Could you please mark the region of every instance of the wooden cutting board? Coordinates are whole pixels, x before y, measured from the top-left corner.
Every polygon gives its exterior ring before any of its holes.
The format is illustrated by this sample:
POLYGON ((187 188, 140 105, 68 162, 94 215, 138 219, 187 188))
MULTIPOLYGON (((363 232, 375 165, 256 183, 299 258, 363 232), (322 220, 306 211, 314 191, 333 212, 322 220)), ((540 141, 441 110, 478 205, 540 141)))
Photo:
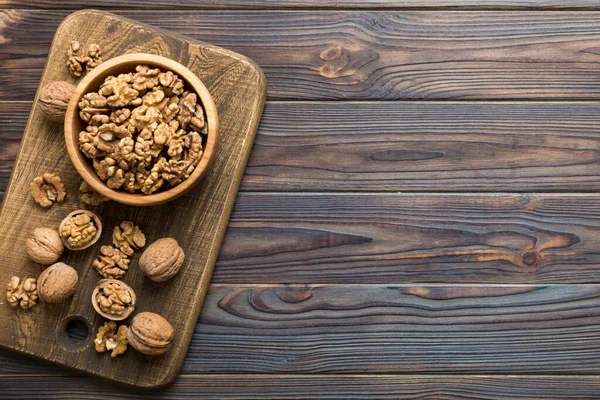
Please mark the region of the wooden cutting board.
MULTIPOLYGON (((85 9, 70 15, 58 27, 39 86, 55 80, 78 81, 70 76, 65 65, 69 43, 74 39, 86 44, 97 43, 102 47, 104 59, 127 53, 147 52, 171 58, 183 64, 199 76, 213 96, 220 119, 220 141, 214 163, 204 181, 182 198, 161 206, 146 208, 129 207, 112 202, 93 208, 103 219, 104 232, 99 242, 85 251, 65 253, 61 260, 73 266, 79 272, 80 286, 71 300, 59 305, 40 304, 29 311, 10 309, 3 294, 0 303, 0 345, 63 365, 136 386, 150 387, 168 384, 175 378, 184 360, 206 293, 263 109, 266 93, 266 81, 260 69, 248 58, 227 50, 108 13, 85 9), (137 304, 133 315, 143 311, 158 312, 170 321, 176 332, 172 349, 163 356, 145 356, 131 349, 114 360, 108 353, 96 353, 93 342, 97 329, 105 321, 94 312, 89 298, 100 277, 91 265, 103 244, 110 244, 113 227, 123 220, 132 220, 141 227, 150 243, 162 237, 176 237, 186 253, 186 261, 182 270, 174 279, 163 284, 152 283, 136 266, 142 251, 137 252, 124 279, 137 293, 137 304), (73 326, 83 327, 83 338, 73 334, 73 326)), ((0 215, 0 283, 6 286, 11 276, 38 276, 43 268, 27 259, 24 247, 29 231, 40 226, 57 228, 60 221, 71 211, 85 206, 79 199, 78 187, 82 181, 71 164, 64 145, 62 124, 50 123, 40 114, 36 96, 0 215), (55 172, 63 178, 68 192, 66 201, 46 210, 34 203, 29 193, 29 182, 43 172, 55 172)))

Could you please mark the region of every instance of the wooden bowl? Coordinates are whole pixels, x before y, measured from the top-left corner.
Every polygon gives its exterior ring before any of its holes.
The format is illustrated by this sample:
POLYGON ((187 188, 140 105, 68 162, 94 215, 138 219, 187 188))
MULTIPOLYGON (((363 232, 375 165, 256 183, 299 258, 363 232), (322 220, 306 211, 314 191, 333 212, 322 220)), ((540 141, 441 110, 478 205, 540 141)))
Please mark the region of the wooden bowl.
POLYGON ((67 108, 64 124, 65 141, 69 156, 74 166, 83 179, 96 191, 108 198, 123 204, 138 206, 148 206, 161 204, 173 200, 187 192, 204 177, 214 157, 218 136, 218 117, 216 107, 210 94, 198 77, 185 67, 177 62, 167 58, 155 55, 138 53, 119 56, 108 60, 96 67, 85 76, 76 88, 67 108), (79 134, 87 125, 79 116, 78 103, 85 94, 92 91, 98 91, 101 84, 107 76, 136 71, 135 67, 141 64, 157 67, 164 71, 170 70, 184 80, 190 90, 196 93, 205 110, 208 127, 208 132, 201 159, 189 178, 172 188, 149 195, 129 193, 109 188, 97 175, 90 160, 80 151, 78 146, 79 134))

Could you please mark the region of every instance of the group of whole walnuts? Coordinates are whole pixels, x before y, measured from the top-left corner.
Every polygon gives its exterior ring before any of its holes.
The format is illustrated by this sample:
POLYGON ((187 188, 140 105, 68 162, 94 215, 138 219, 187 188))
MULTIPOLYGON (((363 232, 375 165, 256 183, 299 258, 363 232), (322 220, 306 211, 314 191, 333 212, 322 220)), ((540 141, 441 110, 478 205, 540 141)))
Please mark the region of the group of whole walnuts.
MULTIPOLYGON (((92 265, 103 278, 92 292, 92 305, 97 312, 109 321, 100 326, 94 343, 98 352, 111 351, 112 358, 125 352, 128 343, 140 352, 150 355, 162 354, 168 350, 174 337, 174 329, 165 318, 155 313, 143 312, 134 317, 129 327, 125 325, 117 327, 116 322, 126 319, 134 310, 136 302, 135 293, 131 287, 118 279, 123 277, 129 268, 131 255, 146 245, 146 238, 140 228, 130 221, 124 221, 114 227, 112 237, 113 245, 105 245, 100 248, 101 254, 92 265)), ((49 304, 61 303, 74 295, 78 288, 78 273, 73 267, 58 261, 66 248, 72 250, 83 250, 95 244, 101 236, 103 226, 98 216, 88 210, 78 210, 69 214, 60 224, 58 230, 42 227, 34 229, 26 241, 26 251, 31 260, 42 265, 49 265, 38 278, 28 277, 21 279, 14 275, 7 286, 6 299, 11 308, 31 309, 41 300, 49 304)), ((162 238, 151 244, 144 252, 139 262, 140 269, 153 281, 160 282, 169 279, 179 272, 185 259, 183 251, 174 238, 162 238)))
POLYGON ((122 189, 131 193, 140 192, 147 195, 154 193, 163 187, 174 187, 190 176, 202 157, 207 128, 204 112, 196 94, 186 90, 184 81, 171 71, 162 72, 160 68, 152 68, 146 65, 137 65, 135 72, 106 77, 98 91, 85 94, 79 103, 80 116, 88 125, 79 135, 79 148, 84 155, 92 160, 97 175, 111 189, 122 189))

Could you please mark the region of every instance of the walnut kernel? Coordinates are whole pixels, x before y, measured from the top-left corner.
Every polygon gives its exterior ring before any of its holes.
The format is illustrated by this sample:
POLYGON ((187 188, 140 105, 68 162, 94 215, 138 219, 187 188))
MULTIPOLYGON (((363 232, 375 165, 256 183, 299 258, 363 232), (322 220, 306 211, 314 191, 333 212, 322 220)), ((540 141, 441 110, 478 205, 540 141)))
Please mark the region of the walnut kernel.
POLYGON ((80 198, 82 202, 91 206, 95 206, 99 205, 104 202, 109 201, 110 199, 93 190, 91 186, 85 181, 82 181, 80 188, 80 198))
POLYGON ((6 298, 8 303, 11 308, 21 307, 23 309, 29 309, 35 306, 38 301, 37 280, 34 278, 26 278, 22 280, 18 276, 13 276, 7 286, 6 298))
POLYGON ((33 198, 39 205, 45 208, 52 206, 55 202, 62 203, 66 195, 65 187, 60 177, 56 174, 44 173, 44 174, 33 179, 33 180, 30 184, 30 191, 33 198))
POLYGON ((87 72, 94 68, 102 62, 101 55, 101 48, 96 44, 89 45, 87 49, 84 49, 78 41, 71 41, 68 51, 68 57, 67 64, 70 74, 77 77, 82 76, 83 70, 84 64, 87 72))
POLYGON ((68 51, 68 56, 67 65, 70 73, 74 76, 78 77, 82 75, 83 69, 83 58, 81 44, 77 41, 71 41, 68 51))
POLYGON ((101 352, 111 351, 111 357, 115 357, 125 352, 127 348, 127 326, 122 325, 117 329, 117 324, 113 321, 107 321, 101 326, 100 326, 94 342, 96 351, 101 352))
POLYGON ((146 238, 140 228, 130 221, 123 221, 117 226, 115 226, 113 233, 113 244, 123 253, 129 256, 133 255, 135 250, 145 246, 146 242, 146 238))
POLYGON ((102 246, 100 250, 101 254, 98 259, 94 260, 93 266, 102 277, 117 279, 123 277, 128 269, 130 261, 125 254, 111 246, 102 246))

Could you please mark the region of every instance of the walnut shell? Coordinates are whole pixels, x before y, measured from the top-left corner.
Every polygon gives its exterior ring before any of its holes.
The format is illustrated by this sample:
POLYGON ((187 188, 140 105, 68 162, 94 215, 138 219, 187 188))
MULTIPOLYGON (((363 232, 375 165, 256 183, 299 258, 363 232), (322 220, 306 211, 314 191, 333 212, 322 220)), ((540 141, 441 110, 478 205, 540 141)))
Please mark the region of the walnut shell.
POLYGON ((68 104, 75 90, 75 86, 69 82, 61 81, 56 81, 45 85, 42 89, 39 97, 38 104, 41 112, 49 119, 55 122, 64 122, 64 120, 68 104))
POLYGON ((161 282, 168 280, 178 273, 182 266, 185 258, 184 252, 175 239, 171 238, 162 238, 151 244, 143 253, 139 261, 140 268, 152 281, 161 282))
POLYGON ((35 228, 32 232, 26 242, 26 250, 31 260, 43 265, 49 265, 57 262, 63 253, 64 247, 59 234, 57 231, 49 228, 35 228))
POLYGON ((38 295, 41 300, 48 303, 59 303, 67 299, 73 295, 77 289, 78 277, 77 271, 70 266, 62 262, 58 262, 44 270, 39 277, 37 283, 38 295))
POLYGON ((147 355, 159 355, 165 353, 170 349, 172 341, 174 337, 174 330, 171 324, 163 317, 155 313, 147 312, 142 312, 134 317, 127 332, 127 340, 130 345, 138 351, 147 355))
POLYGON ((100 218, 95 214, 87 210, 76 210, 67 215, 59 225, 59 234, 64 246, 71 250, 83 250, 93 245, 100 239, 102 232, 102 223, 100 218), (83 242, 82 241, 83 245, 79 246, 73 246, 66 237, 63 236, 64 229, 67 224, 71 219, 80 214, 84 214, 90 217, 96 228, 96 231, 91 239, 83 242))
POLYGON ((91 298, 93 307, 100 315, 109 320, 118 321, 126 319, 134 310, 136 301, 136 295, 132 288, 120 280, 114 279, 102 279, 94 290, 91 298), (110 286, 116 287, 124 294, 128 295, 130 301, 128 302, 118 301, 123 299, 119 294, 115 294, 118 299, 115 299, 114 304, 107 306, 111 309, 109 311, 101 302, 102 296, 106 297, 104 290, 110 286))

